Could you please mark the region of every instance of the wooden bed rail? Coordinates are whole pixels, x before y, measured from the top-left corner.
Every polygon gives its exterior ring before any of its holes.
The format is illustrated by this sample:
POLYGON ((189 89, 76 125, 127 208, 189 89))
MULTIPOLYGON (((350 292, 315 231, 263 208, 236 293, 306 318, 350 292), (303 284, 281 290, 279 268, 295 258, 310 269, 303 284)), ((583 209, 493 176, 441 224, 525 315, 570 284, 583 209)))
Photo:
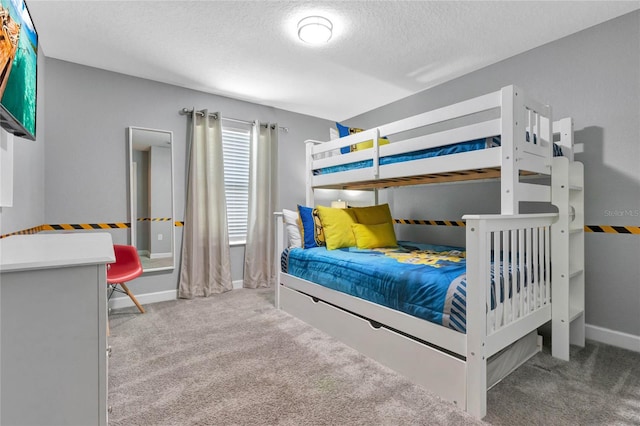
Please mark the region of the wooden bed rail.
POLYGON ((279 294, 280 295, 279 291, 281 268, 281 254, 287 245, 286 243, 288 236, 284 222, 284 215, 282 211, 275 211, 273 215, 275 223, 275 247, 274 266, 276 273, 276 287, 274 304, 277 309, 281 309, 279 294))
MULTIPOLYGON (((482 373, 470 375, 467 389, 468 395, 486 389, 486 359, 551 319, 550 293, 551 260, 550 227, 559 215, 552 214, 489 215, 465 215, 466 225, 467 277, 466 295, 467 361, 469 367, 482 373), (496 278, 492 286, 492 275, 503 279, 496 278)), ((470 398, 468 411, 481 417, 486 413, 486 400, 470 398)))
MULTIPOLYGON (((489 336, 549 304, 551 292, 551 225, 559 218, 556 213, 526 214, 508 216, 500 215, 465 215, 467 259, 481 259, 467 266, 467 303, 482 300, 482 310, 491 305, 493 314, 487 316, 484 333, 489 336), (501 277, 501 281, 496 280, 495 287, 483 286, 483 294, 469 295, 477 289, 472 287, 474 282, 491 283, 493 277, 501 277)), ((503 348, 489 348, 490 355, 503 348)), ((472 324, 479 324, 468 320, 472 324)))

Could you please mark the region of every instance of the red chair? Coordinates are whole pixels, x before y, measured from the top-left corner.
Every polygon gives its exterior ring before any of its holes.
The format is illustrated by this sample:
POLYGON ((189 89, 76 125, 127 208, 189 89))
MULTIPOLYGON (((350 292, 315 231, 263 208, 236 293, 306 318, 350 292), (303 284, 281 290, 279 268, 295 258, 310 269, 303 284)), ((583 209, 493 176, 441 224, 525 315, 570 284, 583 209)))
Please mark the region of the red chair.
POLYGON ((128 288, 125 283, 139 277, 143 271, 141 263, 135 247, 128 245, 114 245, 114 249, 116 261, 108 265, 107 271, 108 295, 109 300, 114 292, 117 291, 128 295, 141 312, 145 313, 144 309, 128 288), (120 285, 121 289, 116 287, 120 285))

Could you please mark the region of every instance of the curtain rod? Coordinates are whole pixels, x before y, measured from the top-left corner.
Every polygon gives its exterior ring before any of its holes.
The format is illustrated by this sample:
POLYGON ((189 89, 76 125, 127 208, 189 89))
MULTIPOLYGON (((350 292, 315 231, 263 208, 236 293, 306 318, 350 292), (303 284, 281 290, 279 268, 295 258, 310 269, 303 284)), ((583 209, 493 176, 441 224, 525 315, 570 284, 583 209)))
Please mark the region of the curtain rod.
MULTIPOLYGON (((225 117, 220 118, 223 120, 235 122, 245 124, 252 125, 255 124, 251 121, 243 120, 233 118, 225 117)), ((183 108, 179 111, 181 115, 191 114, 193 111, 193 109, 183 108)), ((286 133, 290 130, 286 127, 279 126, 279 129, 286 133)), ((196 111, 196 114, 200 116, 204 116, 204 111, 196 111)), ((218 117, 216 113, 210 113, 209 115, 217 119, 218 117)))

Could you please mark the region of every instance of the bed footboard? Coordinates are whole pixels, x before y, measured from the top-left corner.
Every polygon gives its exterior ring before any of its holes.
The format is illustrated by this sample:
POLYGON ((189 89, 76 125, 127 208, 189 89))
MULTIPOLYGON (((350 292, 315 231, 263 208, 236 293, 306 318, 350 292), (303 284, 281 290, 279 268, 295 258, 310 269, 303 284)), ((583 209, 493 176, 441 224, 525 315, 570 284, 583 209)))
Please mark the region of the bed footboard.
POLYGON ((551 254, 550 235, 551 225, 557 219, 557 214, 526 214, 509 216, 499 215, 467 215, 463 217, 466 221, 467 270, 466 305, 467 327, 467 411, 481 419, 486 413, 486 359, 551 319, 551 254))

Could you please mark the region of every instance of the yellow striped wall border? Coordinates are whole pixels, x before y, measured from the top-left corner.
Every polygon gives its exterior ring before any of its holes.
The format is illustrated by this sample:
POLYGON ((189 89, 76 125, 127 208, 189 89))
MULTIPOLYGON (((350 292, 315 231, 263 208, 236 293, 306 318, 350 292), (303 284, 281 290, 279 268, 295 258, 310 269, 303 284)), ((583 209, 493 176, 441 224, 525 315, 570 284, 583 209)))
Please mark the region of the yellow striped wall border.
MULTIPOLYGON (((45 224, 30 228, 6 234, 0 235, 0 239, 16 235, 22 235, 35 234, 44 231, 58 231, 91 230, 127 229, 132 226, 127 222, 116 222, 114 223, 80 224, 45 224)), ((585 225, 583 230, 587 233, 629 234, 634 235, 640 235, 640 226, 624 226, 602 225, 585 225)), ((464 221, 442 220, 400 219, 394 219, 395 224, 443 226, 464 227, 465 225, 464 221)), ((184 227, 184 221, 174 221, 174 227, 184 227)))
MULTIPOLYGON (((171 218, 138 218, 137 221, 142 222, 146 221, 157 222, 171 221, 173 219, 171 218)), ((178 227, 182 227, 184 226, 184 222, 182 221, 174 221, 174 226, 178 227)))
POLYGON ((138 218, 137 221, 144 221, 159 222, 163 222, 170 221, 173 219, 171 218, 138 218))
POLYGON ((640 226, 621 226, 599 225, 585 225, 584 230, 585 232, 594 233, 603 233, 626 234, 633 234, 640 235, 640 226))
MULTIPOLYGON (((623 234, 631 234, 640 235, 640 226, 624 226, 602 225, 584 225, 584 231, 590 233, 600 233, 623 234)), ((465 226, 464 221, 432 220, 404 219, 393 219, 396 224, 428 225, 437 226, 453 226, 460 227, 465 226)))
POLYGON ((0 239, 16 235, 24 235, 35 234, 42 231, 43 225, 39 225, 39 226, 18 231, 2 235, 0 235, 0 239))
POLYGON ((130 228, 130 223, 98 223, 96 224, 50 224, 42 225, 42 230, 48 231, 71 230, 90 230, 113 229, 125 229, 130 228))
MULTIPOLYGON (((86 230, 99 230, 122 229, 129 229, 132 225, 128 222, 116 222, 114 223, 98 223, 92 224, 88 223, 80 224, 45 224, 30 228, 6 234, 0 235, 0 239, 16 235, 22 235, 35 234, 44 231, 63 231, 86 230)), ((182 221, 174 221, 174 227, 184 227, 184 222, 182 221)))
POLYGON ((462 221, 436 220, 428 220, 406 219, 394 219, 394 222, 400 224, 428 225, 439 226, 455 226, 464 227, 466 222, 462 221))

